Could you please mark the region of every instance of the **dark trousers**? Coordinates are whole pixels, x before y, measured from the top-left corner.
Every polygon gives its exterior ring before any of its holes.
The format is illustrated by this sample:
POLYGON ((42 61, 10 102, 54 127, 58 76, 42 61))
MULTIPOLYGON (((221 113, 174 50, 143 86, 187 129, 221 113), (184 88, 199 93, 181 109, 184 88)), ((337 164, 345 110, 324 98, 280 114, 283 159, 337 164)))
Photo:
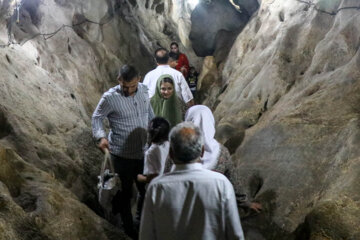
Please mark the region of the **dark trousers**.
POLYGON ((137 203, 136 220, 140 222, 141 213, 144 199, 145 195, 145 183, 139 183, 136 179, 138 174, 142 174, 144 166, 144 159, 128 159, 120 157, 115 155, 110 155, 113 162, 115 171, 120 176, 122 190, 117 193, 114 197, 112 202, 114 214, 120 213, 123 223, 125 231, 129 234, 134 233, 134 228, 132 215, 131 210, 131 204, 132 190, 133 182, 135 181, 138 191, 137 203))

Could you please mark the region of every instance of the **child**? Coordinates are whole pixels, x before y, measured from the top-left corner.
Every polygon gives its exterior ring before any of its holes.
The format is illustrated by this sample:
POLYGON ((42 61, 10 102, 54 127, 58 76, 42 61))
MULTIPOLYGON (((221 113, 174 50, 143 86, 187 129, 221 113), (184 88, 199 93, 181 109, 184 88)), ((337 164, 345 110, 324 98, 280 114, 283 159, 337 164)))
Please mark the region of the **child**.
POLYGON ((198 77, 198 73, 196 71, 194 67, 190 67, 189 74, 187 81, 187 82, 192 93, 195 98, 197 87, 198 77))
POLYGON ((175 69, 178 63, 179 55, 179 54, 172 52, 170 52, 169 55, 169 62, 168 60, 170 67, 171 67, 175 69))
POLYGON ((148 183, 154 178, 159 175, 162 175, 164 171, 165 163, 169 153, 169 144, 168 137, 170 129, 170 125, 168 121, 161 117, 154 117, 150 122, 148 130, 149 139, 151 143, 151 145, 145 153, 144 162, 144 169, 143 174, 139 174, 137 177, 137 181, 148 183))

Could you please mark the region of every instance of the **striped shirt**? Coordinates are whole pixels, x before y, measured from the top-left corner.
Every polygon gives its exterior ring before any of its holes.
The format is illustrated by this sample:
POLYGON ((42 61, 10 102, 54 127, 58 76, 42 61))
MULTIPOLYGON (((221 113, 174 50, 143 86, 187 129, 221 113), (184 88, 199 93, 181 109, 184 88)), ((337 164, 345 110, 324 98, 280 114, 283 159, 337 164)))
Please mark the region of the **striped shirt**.
POLYGON ((139 82, 137 91, 134 96, 125 96, 120 85, 115 86, 104 93, 92 116, 92 128, 94 139, 106 138, 106 133, 103 124, 103 119, 107 117, 110 127, 110 131, 108 136, 110 151, 111 153, 120 157, 131 159, 142 159, 144 155, 144 148, 147 138, 147 128, 150 121, 154 116, 154 114, 150 104, 147 87, 139 82))

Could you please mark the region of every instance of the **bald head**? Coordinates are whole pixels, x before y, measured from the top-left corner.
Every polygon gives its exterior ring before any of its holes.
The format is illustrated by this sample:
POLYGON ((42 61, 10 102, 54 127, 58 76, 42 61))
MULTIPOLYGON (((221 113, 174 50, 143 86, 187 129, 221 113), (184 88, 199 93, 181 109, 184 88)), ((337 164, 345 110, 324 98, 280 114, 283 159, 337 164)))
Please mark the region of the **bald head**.
POLYGON ((169 59, 169 55, 168 51, 164 48, 158 48, 155 52, 155 59, 157 63, 157 64, 161 65, 162 64, 167 64, 169 59))
POLYGON ((172 155, 173 161, 181 163, 190 163, 196 161, 200 157, 202 153, 203 139, 200 129, 190 122, 184 122, 175 126, 170 133, 170 144, 172 155))

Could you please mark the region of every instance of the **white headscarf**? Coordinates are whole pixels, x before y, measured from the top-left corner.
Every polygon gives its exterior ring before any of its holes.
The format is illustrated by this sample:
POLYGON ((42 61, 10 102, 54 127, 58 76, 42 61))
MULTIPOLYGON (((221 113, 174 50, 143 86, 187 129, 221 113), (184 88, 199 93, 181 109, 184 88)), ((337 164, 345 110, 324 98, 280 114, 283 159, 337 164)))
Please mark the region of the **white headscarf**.
POLYGON ((215 133, 215 120, 213 115, 211 111, 207 106, 201 105, 195 105, 188 109, 185 115, 185 121, 190 121, 200 128, 203 134, 204 140, 204 149, 205 149, 203 157, 201 159, 203 163, 204 168, 209 169, 213 169, 217 166, 218 159, 220 152, 220 144, 214 139, 215 133))

